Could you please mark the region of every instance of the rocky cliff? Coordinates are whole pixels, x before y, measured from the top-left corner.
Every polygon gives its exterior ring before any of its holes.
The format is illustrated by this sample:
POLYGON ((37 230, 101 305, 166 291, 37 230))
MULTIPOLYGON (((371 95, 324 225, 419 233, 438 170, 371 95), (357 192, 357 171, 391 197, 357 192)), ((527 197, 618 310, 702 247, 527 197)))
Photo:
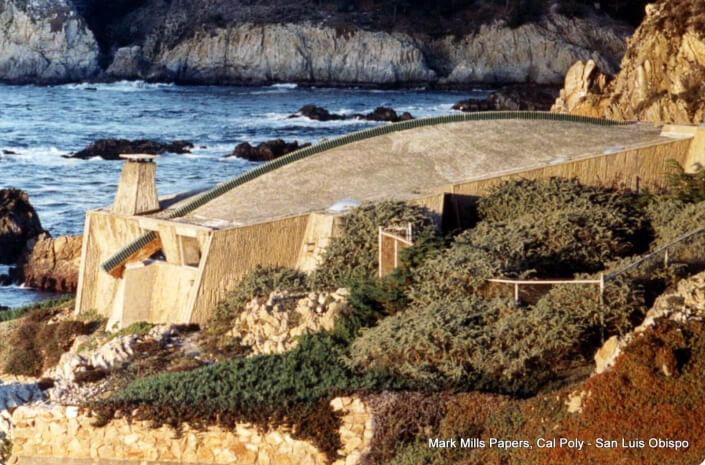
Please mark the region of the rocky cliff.
MULTIPOLYGON (((132 45, 118 49, 106 75, 113 78, 148 79, 203 83, 257 83, 281 81, 339 85, 407 85, 433 83, 456 86, 478 83, 515 82, 560 83, 565 72, 576 59, 593 59, 609 72, 616 72, 618 61, 624 51, 624 37, 629 29, 613 22, 598 26, 594 19, 571 19, 558 15, 552 15, 537 23, 526 24, 514 29, 500 23, 482 26, 476 31, 462 37, 452 36, 433 38, 396 32, 369 31, 354 29, 343 32, 332 27, 310 24, 236 24, 198 32, 170 46, 149 47, 156 39, 148 37, 142 45, 132 45)), ((173 41, 159 40, 160 45, 173 41)))
POLYGON ((99 49, 96 40, 69 0, 1 0, 0 5, 0 80, 18 83, 34 82, 43 83, 52 83, 88 79, 97 75, 101 71, 98 65, 99 49))
POLYGON ((263 12, 264 4, 245 6, 252 2, 184 1, 119 1, 107 6, 91 0, 0 0, 0 80, 16 82, 51 82, 94 79, 142 79, 191 83, 227 84, 285 82, 336 85, 406 86, 422 84, 465 86, 475 83, 496 83, 533 82, 543 84, 560 84, 569 66, 576 61, 592 59, 606 72, 615 73, 625 49, 624 39, 631 31, 630 26, 593 12, 582 18, 568 18, 555 11, 548 12, 539 19, 511 28, 504 17, 454 30, 435 27, 433 21, 422 27, 394 28, 372 22, 365 14, 353 20, 354 12, 332 21, 327 11, 323 17, 292 5, 277 15, 270 9, 263 12))
POLYGON ((645 20, 628 41, 628 49, 621 65, 621 71, 612 81, 602 73, 600 64, 593 61, 576 63, 567 74, 561 95, 554 106, 553 111, 606 117, 619 120, 641 120, 671 122, 703 122, 705 118, 705 0, 663 0, 647 6, 645 20))

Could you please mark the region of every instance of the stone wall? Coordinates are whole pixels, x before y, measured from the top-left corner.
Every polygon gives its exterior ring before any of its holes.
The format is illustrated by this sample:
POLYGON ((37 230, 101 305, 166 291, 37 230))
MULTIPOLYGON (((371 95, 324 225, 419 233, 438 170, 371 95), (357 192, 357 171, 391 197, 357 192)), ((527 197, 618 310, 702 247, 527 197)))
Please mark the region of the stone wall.
MULTIPOLYGON (((90 425, 96 420, 76 407, 33 405, 16 408, 12 418, 14 425, 12 432, 13 456, 7 463, 11 465, 43 465, 53 463, 83 465, 153 464, 157 465, 180 464, 296 465, 322 465, 327 463, 325 455, 310 443, 292 438, 288 431, 280 429, 262 433, 253 426, 240 424, 232 432, 214 426, 203 432, 186 426, 179 437, 173 429, 165 426, 155 429, 147 422, 117 419, 101 429, 90 425)), ((368 407, 358 398, 336 398, 330 403, 333 408, 344 413, 340 432, 343 448, 339 452, 341 456, 333 465, 356 465, 368 450, 372 437, 372 419, 368 407)))

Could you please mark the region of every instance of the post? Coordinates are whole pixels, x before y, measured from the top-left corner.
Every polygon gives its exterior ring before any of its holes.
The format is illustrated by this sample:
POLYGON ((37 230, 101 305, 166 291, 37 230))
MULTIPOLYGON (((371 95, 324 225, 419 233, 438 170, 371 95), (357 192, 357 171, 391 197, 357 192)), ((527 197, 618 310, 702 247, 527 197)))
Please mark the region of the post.
POLYGON ((382 270, 382 228, 381 225, 378 229, 378 276, 381 280, 383 271, 382 270))
POLYGON ((668 267, 669 261, 669 250, 667 249, 665 250, 664 259, 664 267, 668 267))
POLYGON ((515 303, 519 303, 519 283, 515 283, 514 286, 514 297, 515 303))
POLYGON ((600 313, 600 321, 601 327, 600 331, 601 335, 601 343, 604 344, 605 340, 605 336, 604 315, 605 311, 604 310, 604 298, 605 284, 604 273, 600 273, 600 295, 599 299, 600 313))

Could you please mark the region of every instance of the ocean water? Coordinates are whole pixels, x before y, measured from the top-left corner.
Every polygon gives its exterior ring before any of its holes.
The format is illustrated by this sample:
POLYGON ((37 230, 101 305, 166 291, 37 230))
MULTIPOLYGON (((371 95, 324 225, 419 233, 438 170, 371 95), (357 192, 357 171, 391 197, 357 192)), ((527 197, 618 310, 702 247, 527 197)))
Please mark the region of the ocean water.
MULTIPOLYGON (((196 146, 192 154, 166 154, 157 161, 157 188, 160 195, 209 187, 252 168, 257 164, 234 158, 223 159, 239 142, 255 143, 275 138, 313 142, 386 123, 351 121, 318 122, 304 118, 290 119, 286 117, 305 104, 313 103, 336 113, 366 113, 379 106, 393 107, 397 112, 409 111, 418 118, 452 113, 452 104, 471 95, 482 99, 488 91, 366 90, 360 89, 302 88, 292 84, 282 84, 265 87, 219 87, 185 86, 124 81, 108 84, 72 84, 48 87, 0 85, 0 188, 15 187, 26 191, 45 228, 54 236, 81 233, 86 210, 112 204, 121 168, 121 162, 100 160, 69 160, 60 156, 81 149, 99 138, 151 139, 161 141, 187 139, 196 146), (3 150, 13 151, 19 155, 4 155, 3 150)), ((15 287, 0 287, 0 306, 14 307, 47 297, 46 293, 15 287)))

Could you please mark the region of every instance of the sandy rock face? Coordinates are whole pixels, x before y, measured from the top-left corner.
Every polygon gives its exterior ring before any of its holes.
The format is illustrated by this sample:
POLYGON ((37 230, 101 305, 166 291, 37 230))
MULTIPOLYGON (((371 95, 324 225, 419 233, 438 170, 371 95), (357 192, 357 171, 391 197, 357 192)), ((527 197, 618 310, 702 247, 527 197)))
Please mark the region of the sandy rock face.
POLYGON ((683 21, 666 1, 647 6, 647 16, 632 38, 628 40, 628 48, 619 74, 606 86, 600 71, 595 69, 595 65, 603 71, 608 71, 598 63, 576 63, 566 77, 564 88, 552 111, 600 116, 618 120, 643 120, 659 122, 702 122, 705 118, 705 36, 697 26, 683 21))
POLYGON ((81 254, 82 236, 61 236, 53 239, 45 233, 28 242, 22 256, 19 261, 17 269, 19 274, 18 279, 27 286, 46 290, 65 293, 72 293, 76 291, 77 287, 81 254))
POLYGON ((100 72, 98 64, 99 47, 92 33, 86 26, 85 22, 76 12, 71 3, 66 0, 34 0, 30 1, 8 0, 0 3, 0 80, 22 83, 27 82, 54 83, 90 78, 100 72))

